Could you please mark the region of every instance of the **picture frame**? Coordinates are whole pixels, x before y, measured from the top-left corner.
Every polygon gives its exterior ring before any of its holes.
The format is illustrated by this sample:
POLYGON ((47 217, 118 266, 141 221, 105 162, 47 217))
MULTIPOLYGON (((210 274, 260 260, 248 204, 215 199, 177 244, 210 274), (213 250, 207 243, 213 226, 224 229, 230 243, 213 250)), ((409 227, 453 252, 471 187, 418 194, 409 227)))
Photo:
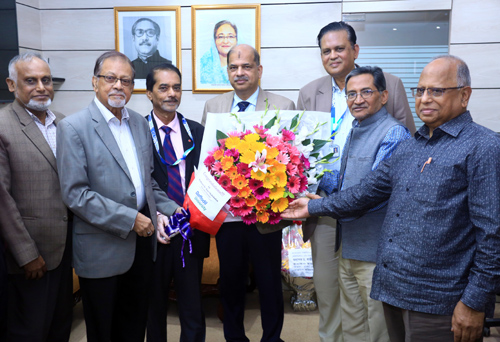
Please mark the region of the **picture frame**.
POLYGON ((253 46, 260 54, 260 4, 245 4, 243 5, 203 5, 191 6, 192 32, 192 65, 193 93, 223 93, 232 90, 227 74, 227 51, 236 44, 247 44, 253 46))
POLYGON ((146 93, 146 76, 150 69, 158 64, 170 62, 181 70, 181 39, 180 6, 149 6, 147 7, 114 7, 115 27, 115 49, 125 54, 132 62, 136 70, 134 89, 134 93, 146 93))

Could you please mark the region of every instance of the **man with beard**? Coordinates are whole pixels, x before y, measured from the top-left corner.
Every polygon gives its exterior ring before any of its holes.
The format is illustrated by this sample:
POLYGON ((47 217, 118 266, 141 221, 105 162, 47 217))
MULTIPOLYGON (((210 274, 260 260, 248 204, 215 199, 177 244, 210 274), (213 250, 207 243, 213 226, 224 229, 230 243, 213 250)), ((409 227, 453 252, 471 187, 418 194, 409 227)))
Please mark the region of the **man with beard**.
POLYGON ((160 27, 156 22, 148 18, 141 18, 136 21, 132 27, 133 42, 139 57, 132 61, 135 71, 136 79, 145 79, 150 70, 157 65, 164 63, 171 63, 171 61, 165 58, 161 57, 157 49, 160 35, 161 32, 160 27))
POLYGON ((54 96, 53 84, 49 64, 38 54, 30 52, 14 57, 9 64, 9 77, 7 81, 9 89, 15 96, 15 101, 0 111, 0 206, 2 210, 0 217, 0 243, 5 242, 8 273, 8 330, 7 341, 23 341, 50 342, 68 341, 71 329, 72 309, 71 233, 68 229, 68 211, 62 200, 56 163, 56 127, 64 116, 48 109, 54 96))
POLYGON ((112 51, 103 54, 96 61, 92 83, 96 96, 87 108, 68 117, 57 126, 57 157, 63 201, 75 213, 73 240, 73 263, 80 282, 88 341, 144 341, 145 330, 153 264, 156 254, 155 228, 157 220, 157 208, 162 213, 170 215, 179 207, 158 186, 151 176, 153 169, 152 143, 147 123, 141 115, 124 107, 131 97, 134 81, 134 69, 129 59, 120 52, 112 51))

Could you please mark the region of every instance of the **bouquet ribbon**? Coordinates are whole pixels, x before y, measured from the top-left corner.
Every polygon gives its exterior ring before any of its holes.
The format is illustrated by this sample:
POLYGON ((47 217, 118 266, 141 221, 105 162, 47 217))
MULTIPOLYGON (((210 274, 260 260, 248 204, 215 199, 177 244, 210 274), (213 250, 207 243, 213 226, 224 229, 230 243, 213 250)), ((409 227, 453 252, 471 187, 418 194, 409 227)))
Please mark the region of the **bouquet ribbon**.
POLYGON ((184 241, 183 242, 181 250, 181 256, 183 268, 185 268, 184 247, 187 240, 189 244, 189 253, 192 254, 192 243, 190 239, 194 234, 194 233, 189 222, 191 215, 189 209, 181 208, 182 213, 176 213, 170 216, 168 225, 165 228, 165 233, 169 236, 175 235, 177 234, 181 235, 184 241))

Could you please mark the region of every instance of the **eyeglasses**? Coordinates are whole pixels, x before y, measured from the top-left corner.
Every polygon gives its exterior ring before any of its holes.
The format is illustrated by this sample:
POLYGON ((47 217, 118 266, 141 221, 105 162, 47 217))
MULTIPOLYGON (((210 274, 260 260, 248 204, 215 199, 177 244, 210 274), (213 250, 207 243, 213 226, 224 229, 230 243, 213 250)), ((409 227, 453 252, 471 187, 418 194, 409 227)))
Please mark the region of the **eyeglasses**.
POLYGON ((411 88, 413 97, 415 97, 419 98, 423 96, 425 91, 427 91, 427 95, 429 96, 436 97, 442 97, 446 90, 460 89, 465 87, 464 86, 460 86, 461 87, 436 88, 421 88, 419 87, 411 88))
POLYGON ((147 36, 150 37, 154 37, 156 35, 156 31, 153 29, 149 29, 145 30, 141 29, 136 29, 134 33, 135 36, 138 37, 142 37, 145 32, 147 36))
POLYGON ((357 97, 360 94, 363 99, 367 99, 370 98, 373 94, 375 92, 379 90, 364 89, 366 90, 363 90, 359 93, 353 92, 355 91, 349 92, 344 96, 346 97, 348 101, 354 101, 357 97))
POLYGON ((109 83, 110 84, 115 84, 119 79, 123 86, 127 87, 134 83, 135 82, 131 79, 127 78, 119 78, 114 76, 108 75, 99 75, 95 76, 98 78, 100 77, 104 78, 105 82, 109 83))
POLYGON ((216 40, 234 40, 238 37, 235 35, 231 35, 231 34, 226 36, 221 34, 216 37, 216 40))

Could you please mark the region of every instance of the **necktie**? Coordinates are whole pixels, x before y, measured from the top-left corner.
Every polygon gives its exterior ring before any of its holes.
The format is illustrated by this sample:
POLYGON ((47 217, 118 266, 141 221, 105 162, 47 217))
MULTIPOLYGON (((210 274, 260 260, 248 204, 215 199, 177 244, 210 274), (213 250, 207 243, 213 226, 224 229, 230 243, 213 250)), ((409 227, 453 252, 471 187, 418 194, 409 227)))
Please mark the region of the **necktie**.
POLYGON ((177 159, 175 153, 171 140, 170 136, 171 128, 167 126, 162 126, 161 128, 165 133, 165 137, 163 145, 165 160, 169 165, 167 165, 168 177, 168 183, 167 194, 169 198, 175 201, 178 205, 182 206, 184 201, 184 196, 179 169, 178 165, 173 166, 173 165, 177 159))
POLYGON ((237 105, 239 108, 239 112, 244 112, 246 109, 250 104, 250 103, 246 101, 242 101, 237 104, 237 105))

